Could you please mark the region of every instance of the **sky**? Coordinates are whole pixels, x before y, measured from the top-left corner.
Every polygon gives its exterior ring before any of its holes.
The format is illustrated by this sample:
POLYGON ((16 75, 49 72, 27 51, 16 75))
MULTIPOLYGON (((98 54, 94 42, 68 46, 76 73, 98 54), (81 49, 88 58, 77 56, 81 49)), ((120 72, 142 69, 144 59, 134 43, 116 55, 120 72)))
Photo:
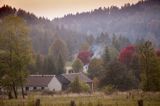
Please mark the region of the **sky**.
POLYGON ((0 7, 4 5, 5 4, 9 5, 18 9, 20 8, 33 13, 38 16, 43 16, 47 18, 52 19, 57 17, 61 17, 67 14, 72 13, 74 14, 78 12, 90 11, 97 8, 102 7, 106 7, 114 5, 119 7, 125 5, 123 4, 129 3, 133 4, 138 2, 140 0, 0 0, 0 7))

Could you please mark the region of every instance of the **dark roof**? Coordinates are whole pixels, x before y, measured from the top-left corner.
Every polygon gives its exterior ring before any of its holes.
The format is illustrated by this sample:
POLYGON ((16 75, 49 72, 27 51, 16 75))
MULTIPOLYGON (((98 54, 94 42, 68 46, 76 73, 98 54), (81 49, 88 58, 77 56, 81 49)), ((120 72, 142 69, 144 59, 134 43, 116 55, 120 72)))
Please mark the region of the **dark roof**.
MULTIPOLYGON (((27 87, 47 87, 49 83, 54 76, 55 75, 30 75, 27 79, 27 81, 25 85, 27 87)), ((84 82, 89 83, 93 81, 87 77, 87 76, 82 73, 71 73, 69 74, 65 74, 57 75, 56 78, 63 84, 69 84, 69 83, 74 81, 76 77, 79 77, 79 80, 84 82)))
POLYGON ((61 74, 62 75, 57 75, 56 77, 61 83, 62 84, 69 84, 71 82, 67 79, 61 74))
POLYGON ((47 87, 49 83, 54 76, 55 75, 30 75, 27 79, 26 86, 28 87, 32 86, 33 87, 47 87))
POLYGON ((61 77, 63 80, 59 81, 63 83, 65 82, 69 82, 67 81, 72 82, 74 81, 77 76, 81 82, 82 81, 88 83, 92 82, 92 80, 82 73, 71 73, 69 74, 62 74, 61 77))

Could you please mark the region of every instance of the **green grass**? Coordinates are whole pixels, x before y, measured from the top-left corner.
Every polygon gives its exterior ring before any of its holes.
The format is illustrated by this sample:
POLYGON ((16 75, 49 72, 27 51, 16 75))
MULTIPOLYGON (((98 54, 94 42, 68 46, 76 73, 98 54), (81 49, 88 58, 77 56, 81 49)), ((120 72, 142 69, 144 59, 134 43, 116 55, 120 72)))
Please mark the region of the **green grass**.
MULTIPOLYGON (((70 106, 70 102, 73 100, 74 102, 75 100, 76 106, 138 106, 137 104, 137 100, 141 98, 137 95, 133 97, 135 98, 129 97, 127 100, 126 95, 120 95, 113 95, 109 96, 101 95, 66 95, 46 96, 38 95, 33 95, 27 96, 29 97, 24 100, 23 99, 13 100, 4 100, 0 102, 0 106, 33 106, 37 98, 41 100, 41 106, 70 106)), ((153 94, 149 95, 145 95, 143 98, 144 102, 144 106, 160 106, 160 96, 156 94, 153 94)))

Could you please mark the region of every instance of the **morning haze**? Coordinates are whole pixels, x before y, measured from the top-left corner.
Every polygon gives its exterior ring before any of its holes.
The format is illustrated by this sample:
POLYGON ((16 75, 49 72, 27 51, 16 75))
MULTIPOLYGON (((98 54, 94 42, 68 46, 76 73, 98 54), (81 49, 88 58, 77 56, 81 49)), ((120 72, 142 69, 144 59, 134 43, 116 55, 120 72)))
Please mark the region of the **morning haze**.
POLYGON ((4 0, 0 0, 0 106, 160 106, 160 29, 160 0, 77 0, 27 0, 4 0))
POLYGON ((25 0, 1 0, 0 6, 5 5, 3 4, 7 4, 9 5, 17 8, 21 8, 28 11, 32 12, 38 16, 42 16, 46 17, 50 19, 52 19, 56 17, 61 17, 65 15, 65 14, 72 13, 88 11, 92 10, 96 8, 103 7, 107 7, 113 5, 115 5, 119 7, 127 3, 134 3, 134 4, 138 2, 140 0, 29 0, 31 1, 25 0))

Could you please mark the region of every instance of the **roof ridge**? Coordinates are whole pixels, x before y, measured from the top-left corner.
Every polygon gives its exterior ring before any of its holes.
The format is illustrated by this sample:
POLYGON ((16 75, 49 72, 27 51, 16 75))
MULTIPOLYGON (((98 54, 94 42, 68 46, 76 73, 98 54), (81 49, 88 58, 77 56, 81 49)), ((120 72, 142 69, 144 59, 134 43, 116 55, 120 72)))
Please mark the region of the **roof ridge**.
POLYGON ((54 75, 28 75, 31 76, 36 76, 34 77, 38 76, 36 77, 41 76, 43 76, 41 77, 46 76, 56 76, 54 75))
POLYGON ((77 72, 79 73, 67 73, 69 74, 65 73, 61 75, 65 75, 76 74, 82 74, 82 72, 77 72))

